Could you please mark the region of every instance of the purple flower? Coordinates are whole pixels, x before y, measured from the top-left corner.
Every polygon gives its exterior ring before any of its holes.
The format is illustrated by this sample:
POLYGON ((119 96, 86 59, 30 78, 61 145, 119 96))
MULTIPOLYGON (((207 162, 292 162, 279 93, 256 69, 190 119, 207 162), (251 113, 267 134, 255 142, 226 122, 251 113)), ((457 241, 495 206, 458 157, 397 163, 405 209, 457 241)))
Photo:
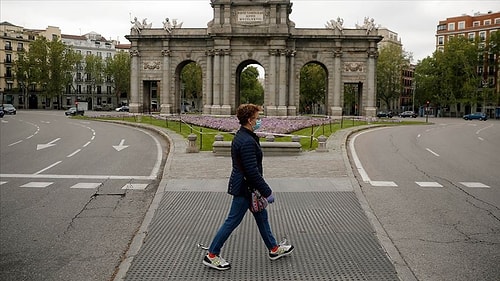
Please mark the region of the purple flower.
MULTIPOLYGON (((332 122, 332 119, 326 118, 297 116, 295 117, 262 117, 262 126, 258 132, 272 134, 288 134, 301 129, 313 126, 318 126, 332 122)), ((205 115, 184 115, 181 117, 181 121, 189 124, 227 132, 235 132, 240 126, 236 116, 226 117, 217 117, 205 115)), ((179 121, 179 116, 174 116, 169 118, 167 119, 179 121)))

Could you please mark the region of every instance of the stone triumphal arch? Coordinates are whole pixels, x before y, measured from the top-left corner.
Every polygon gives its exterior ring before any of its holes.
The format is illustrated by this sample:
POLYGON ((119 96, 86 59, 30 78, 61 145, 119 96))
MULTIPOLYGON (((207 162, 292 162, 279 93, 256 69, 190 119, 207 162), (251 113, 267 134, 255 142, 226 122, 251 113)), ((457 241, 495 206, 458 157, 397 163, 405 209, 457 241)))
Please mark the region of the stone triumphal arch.
POLYGON ((300 87, 300 69, 310 62, 320 64, 326 72, 325 114, 333 116, 342 115, 344 89, 346 85, 357 85, 358 105, 362 116, 375 116, 377 43, 382 39, 372 21, 365 18, 365 25, 350 29, 343 27, 343 19, 328 20, 324 28, 295 28, 295 23, 288 18, 293 9, 290 0, 212 0, 213 20, 208 23, 207 28, 182 28, 182 23, 166 18, 162 27, 155 28, 145 22, 141 23, 136 20, 130 34, 126 37, 131 43, 131 76, 130 111, 138 113, 149 111, 152 102, 158 103, 160 112, 166 114, 174 114, 181 112, 182 86, 180 80, 180 69, 189 62, 194 62, 201 66, 203 86, 202 93, 203 113, 213 115, 232 115, 239 104, 238 88, 239 75, 245 65, 258 64, 265 69, 264 88, 265 92, 264 103, 265 114, 272 116, 294 116, 298 114, 300 87))

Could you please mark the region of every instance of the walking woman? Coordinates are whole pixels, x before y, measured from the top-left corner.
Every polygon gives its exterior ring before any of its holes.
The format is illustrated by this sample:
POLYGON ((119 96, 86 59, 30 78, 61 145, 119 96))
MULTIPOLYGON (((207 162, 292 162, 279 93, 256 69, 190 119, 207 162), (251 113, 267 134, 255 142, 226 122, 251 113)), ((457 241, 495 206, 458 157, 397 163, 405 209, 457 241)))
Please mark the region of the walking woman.
MULTIPOLYGON (((253 104, 241 104, 237 110, 236 115, 241 125, 232 142, 231 150, 232 164, 232 170, 228 185, 228 193, 233 196, 231 207, 228 215, 225 221, 216 234, 209 248, 208 254, 203 258, 203 265, 220 270, 226 270, 230 268, 230 263, 224 260, 220 255, 221 249, 228 238, 241 222, 250 206, 250 202, 251 192, 248 187, 249 186, 259 191, 262 196, 266 197, 269 203, 274 203, 274 197, 271 189, 262 176, 263 172, 262 162, 263 154, 260 145, 258 136, 254 133, 260 126, 259 112, 260 108, 253 104)), ((277 243, 269 224, 267 210, 265 209, 259 212, 252 213, 262 238, 269 251, 269 259, 275 260, 290 254, 295 248, 291 245, 281 245, 277 243)))

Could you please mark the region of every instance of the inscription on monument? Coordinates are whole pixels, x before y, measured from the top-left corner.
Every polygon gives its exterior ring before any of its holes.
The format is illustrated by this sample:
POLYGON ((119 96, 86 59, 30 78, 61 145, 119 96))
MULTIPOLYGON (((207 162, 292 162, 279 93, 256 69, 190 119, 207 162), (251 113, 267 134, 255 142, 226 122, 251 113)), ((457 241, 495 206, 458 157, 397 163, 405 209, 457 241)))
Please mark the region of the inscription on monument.
POLYGON ((264 11, 254 10, 247 10, 243 11, 238 11, 236 17, 237 15, 237 22, 241 24, 247 25, 258 24, 262 23, 264 20, 264 11))

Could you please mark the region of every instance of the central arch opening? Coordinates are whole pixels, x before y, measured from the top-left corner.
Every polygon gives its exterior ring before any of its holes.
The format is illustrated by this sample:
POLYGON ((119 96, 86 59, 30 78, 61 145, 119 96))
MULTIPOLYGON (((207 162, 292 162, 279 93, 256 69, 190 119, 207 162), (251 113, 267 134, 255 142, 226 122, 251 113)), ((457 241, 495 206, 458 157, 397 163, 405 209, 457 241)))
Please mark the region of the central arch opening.
POLYGON ((247 103, 251 103, 259 105, 264 105, 265 89, 265 70, 257 61, 253 60, 249 60, 240 64, 237 69, 236 90, 237 94, 236 95, 235 109, 241 104, 247 103))

